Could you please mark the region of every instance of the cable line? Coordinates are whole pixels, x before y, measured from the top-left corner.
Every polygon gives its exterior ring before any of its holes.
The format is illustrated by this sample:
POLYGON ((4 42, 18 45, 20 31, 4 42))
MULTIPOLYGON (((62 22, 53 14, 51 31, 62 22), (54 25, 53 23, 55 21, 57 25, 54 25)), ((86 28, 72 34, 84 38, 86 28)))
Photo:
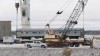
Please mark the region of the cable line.
POLYGON ((56 14, 47 24, 49 24, 53 21, 61 14, 62 14, 65 9, 70 5, 73 0, 71 0, 69 4, 67 6, 66 4, 70 1, 68 0, 67 1, 60 9, 61 10, 58 10, 56 14))

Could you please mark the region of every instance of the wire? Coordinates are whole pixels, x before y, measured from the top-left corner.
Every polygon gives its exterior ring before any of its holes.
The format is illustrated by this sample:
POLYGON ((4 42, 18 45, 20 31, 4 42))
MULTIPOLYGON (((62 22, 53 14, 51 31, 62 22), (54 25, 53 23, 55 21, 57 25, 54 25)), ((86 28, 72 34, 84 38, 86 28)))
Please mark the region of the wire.
POLYGON ((85 25, 84 24, 84 9, 83 12, 83 30, 85 25))
POLYGON ((57 29, 58 30, 62 29, 65 25, 64 23, 64 25, 57 29))
POLYGON ((61 7, 59 11, 67 4, 69 0, 67 0, 67 2, 61 7))
POLYGON ((51 24, 51 22, 55 20, 58 15, 57 14, 46 24, 51 24))
MULTIPOLYGON (((58 12, 60 11, 62 12, 60 14, 70 5, 73 0, 71 0, 69 4, 67 6, 66 4, 70 1, 68 0, 67 1, 61 8, 58 12), (62 9, 63 7, 63 10, 62 9), (62 10, 62 11, 61 11, 61 10, 62 10)), ((49 24, 57 18, 59 14, 57 14, 46 24, 49 24)))
POLYGON ((66 5, 64 9, 61 11, 63 11, 71 4, 73 0, 71 0, 68 5, 66 5))
MULTIPOLYGON (((63 11, 70 5, 73 0, 71 0, 71 1, 63 10, 63 11)), ((62 26, 62 27, 58 29, 58 30, 62 29, 65 25, 62 26)), ((66 5, 66 4, 68 1, 64 4, 66 5)), ((60 8, 60 10, 61 10, 61 9, 60 8)), ((68 22, 68 21, 67 20, 67 22, 68 22)))
MULTIPOLYGON (((53 21, 55 20, 58 15, 57 13, 48 23, 49 24, 53 21)), ((67 4, 69 0, 67 0, 67 2, 61 7, 59 11, 67 4)))

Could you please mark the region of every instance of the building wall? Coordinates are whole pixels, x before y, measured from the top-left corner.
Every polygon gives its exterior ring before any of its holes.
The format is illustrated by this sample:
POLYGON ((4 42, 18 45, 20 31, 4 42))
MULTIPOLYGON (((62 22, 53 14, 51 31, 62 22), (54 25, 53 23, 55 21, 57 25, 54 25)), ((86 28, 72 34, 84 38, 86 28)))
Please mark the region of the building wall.
POLYGON ((3 38, 3 36, 11 36, 11 21, 0 21, 0 40, 4 39, 3 38))

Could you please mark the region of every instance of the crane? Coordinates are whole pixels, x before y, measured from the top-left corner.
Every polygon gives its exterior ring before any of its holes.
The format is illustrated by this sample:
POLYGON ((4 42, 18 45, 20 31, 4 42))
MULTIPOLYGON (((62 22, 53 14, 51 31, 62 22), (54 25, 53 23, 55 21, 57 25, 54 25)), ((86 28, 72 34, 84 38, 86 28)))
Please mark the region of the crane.
POLYGON ((44 31, 48 34, 54 34, 54 32, 50 27, 50 23, 55 20, 58 16, 62 14, 65 9, 66 7, 67 9, 67 7, 72 1, 67 5, 66 5, 69 1, 70 0, 66 0, 68 1, 66 2, 65 3, 61 8, 61 9, 57 11, 56 15, 54 15, 54 16, 45 26, 46 30, 44 31))
POLYGON ((49 24, 46 24, 45 26, 47 30, 44 31, 48 34, 54 34, 53 30, 51 29, 49 24))
POLYGON ((61 37, 64 39, 66 39, 67 36, 70 31, 74 26, 75 25, 78 23, 77 21, 79 17, 84 10, 84 8, 86 5, 88 0, 79 0, 73 11, 70 16, 68 20, 67 21, 65 26, 61 37))
MULTIPOLYGON (((66 23, 62 33, 60 37, 58 37, 60 36, 56 34, 51 31, 49 24, 45 25, 48 27, 47 29, 49 33, 49 34, 46 34, 44 38, 46 42, 49 42, 50 44, 50 42, 55 44, 56 41, 56 46, 58 43, 58 46, 60 42, 61 43, 68 42, 66 43, 70 44, 71 47, 75 45, 77 47, 80 45, 78 44, 82 42, 83 43, 84 42, 83 38, 78 38, 74 40, 65 39, 67 38, 69 33, 72 29, 74 26, 75 25, 78 23, 77 21, 79 17, 82 13, 84 10, 85 5, 86 6, 88 0, 78 0, 78 1, 74 9, 73 10, 73 11, 70 16, 66 23), (52 36, 51 34, 52 32, 53 34, 52 36), (80 41, 80 39, 81 39, 81 40, 80 41), (71 41, 72 41, 72 42, 71 43, 71 41)), ((55 14, 58 14, 51 20, 52 22, 54 18, 55 19, 56 16, 60 14, 62 14, 63 11, 59 11, 55 14)), ((76 36, 73 36, 73 38, 76 38, 76 36)), ((79 36, 78 35, 78 37, 79 37, 79 36)))

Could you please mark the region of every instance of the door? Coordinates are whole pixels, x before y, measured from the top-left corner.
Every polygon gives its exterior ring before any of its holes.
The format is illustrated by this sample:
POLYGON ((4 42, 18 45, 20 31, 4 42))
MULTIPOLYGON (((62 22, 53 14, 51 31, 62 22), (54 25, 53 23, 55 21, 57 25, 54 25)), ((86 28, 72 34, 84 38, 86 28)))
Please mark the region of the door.
POLYGON ((38 47, 41 46, 39 41, 37 41, 37 45, 38 47))

